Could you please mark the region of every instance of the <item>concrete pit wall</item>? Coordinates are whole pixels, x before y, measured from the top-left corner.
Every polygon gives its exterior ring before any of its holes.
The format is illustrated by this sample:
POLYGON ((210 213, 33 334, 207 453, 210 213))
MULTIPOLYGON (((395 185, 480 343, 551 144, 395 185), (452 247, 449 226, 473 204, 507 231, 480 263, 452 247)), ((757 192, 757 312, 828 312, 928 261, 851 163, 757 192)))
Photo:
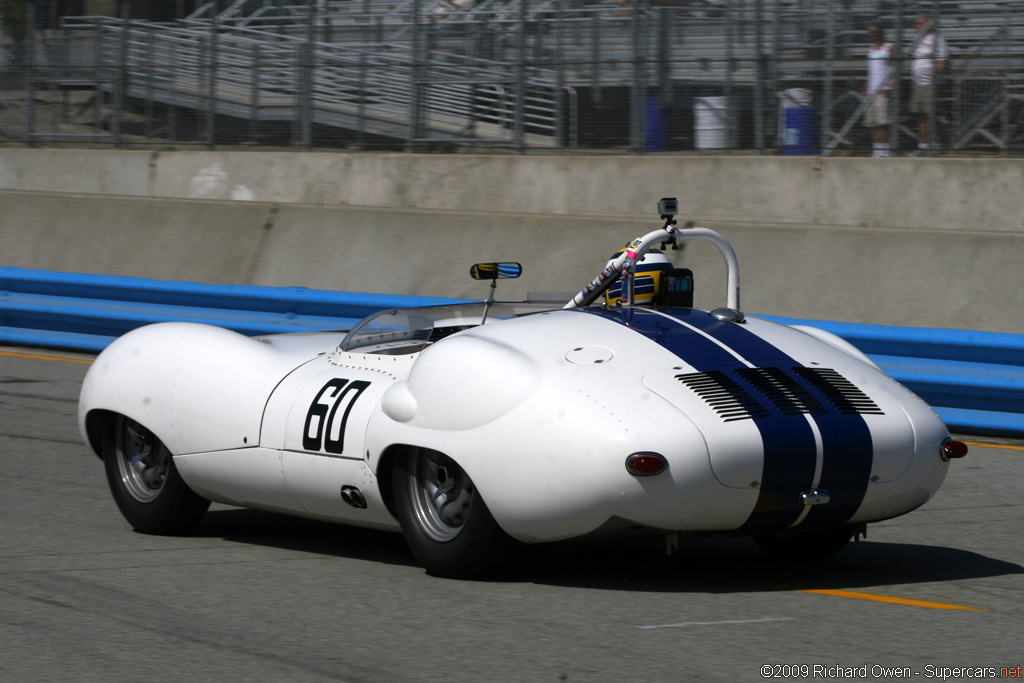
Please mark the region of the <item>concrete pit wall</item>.
MULTIPOLYGON (((569 291, 589 281, 616 247, 659 224, 653 208, 661 196, 678 196, 685 220, 721 230, 737 249, 743 277, 743 307, 747 312, 868 323, 1024 332, 1024 161, 1008 159, 827 159, 790 157, 425 155, 264 152, 167 152, 0 149, 0 265, 212 282, 284 285, 375 292, 482 298, 487 288, 468 279, 469 265, 481 260, 512 260, 524 263, 524 279, 500 283, 499 296, 518 299, 530 292, 569 291)), ((672 257, 676 264, 696 271, 699 306, 724 305, 723 266, 712 246, 694 243, 672 257)))

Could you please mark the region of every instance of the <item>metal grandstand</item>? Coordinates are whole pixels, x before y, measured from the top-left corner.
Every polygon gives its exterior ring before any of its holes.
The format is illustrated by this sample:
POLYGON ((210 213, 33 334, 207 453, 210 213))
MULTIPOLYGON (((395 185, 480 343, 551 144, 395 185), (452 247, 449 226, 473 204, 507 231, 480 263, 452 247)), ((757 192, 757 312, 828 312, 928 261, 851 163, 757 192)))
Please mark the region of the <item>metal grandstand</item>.
POLYGON ((362 145, 407 148, 496 146, 519 150, 580 148, 625 149, 634 152, 737 149, 786 151, 786 109, 800 108, 813 114, 814 147, 827 153, 861 153, 868 139, 858 122, 865 71, 866 23, 881 19, 899 52, 900 85, 894 98, 895 132, 905 149, 916 145, 916 129, 905 109, 909 98, 908 58, 915 39, 912 20, 922 12, 932 16, 951 53, 951 68, 937 89, 936 122, 943 151, 1019 153, 1024 147, 1024 4, 1016 0, 665 0, 612 3, 577 0, 322 0, 294 4, 268 0, 208 1, 171 23, 97 16, 65 18, 58 29, 31 32, 21 48, 22 57, 2 69, 0 135, 32 141, 61 138, 128 145, 261 143, 312 146, 362 145))

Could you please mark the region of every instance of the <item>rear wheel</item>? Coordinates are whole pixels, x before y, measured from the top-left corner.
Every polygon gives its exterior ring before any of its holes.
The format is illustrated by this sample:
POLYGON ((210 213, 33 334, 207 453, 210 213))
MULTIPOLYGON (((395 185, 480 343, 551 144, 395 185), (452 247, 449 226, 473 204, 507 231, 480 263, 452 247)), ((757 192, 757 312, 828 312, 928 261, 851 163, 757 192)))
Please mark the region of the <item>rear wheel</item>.
POLYGON ((845 547, 853 535, 854 529, 846 526, 837 528, 798 532, 792 535, 756 536, 752 539, 765 551, 777 558, 797 561, 803 559, 813 559, 822 558, 835 554, 845 547))
POLYGON ((103 456, 107 479, 113 496, 123 516, 137 531, 154 534, 173 534, 187 532, 196 526, 211 503, 190 490, 179 475, 170 452, 158 438, 141 424, 122 415, 112 418, 111 428, 106 430, 103 442, 103 456))
POLYGON ((393 490, 397 515, 404 535, 413 553, 430 574, 450 578, 479 578, 494 572, 514 543, 498 526, 469 476, 455 461, 441 453, 426 449, 416 449, 405 457, 398 457, 393 466, 393 490))

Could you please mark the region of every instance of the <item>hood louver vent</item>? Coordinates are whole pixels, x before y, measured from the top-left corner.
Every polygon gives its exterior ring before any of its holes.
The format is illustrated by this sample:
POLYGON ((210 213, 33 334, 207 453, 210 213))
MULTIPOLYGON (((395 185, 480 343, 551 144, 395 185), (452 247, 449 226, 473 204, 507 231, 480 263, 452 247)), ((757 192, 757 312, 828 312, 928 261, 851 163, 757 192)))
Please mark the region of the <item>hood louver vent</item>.
POLYGON ((865 394, 837 371, 823 368, 795 367, 789 372, 781 367, 743 368, 730 372, 714 371, 676 375, 676 379, 708 404, 724 422, 761 418, 780 413, 784 415, 837 413, 883 415, 883 411, 865 394))

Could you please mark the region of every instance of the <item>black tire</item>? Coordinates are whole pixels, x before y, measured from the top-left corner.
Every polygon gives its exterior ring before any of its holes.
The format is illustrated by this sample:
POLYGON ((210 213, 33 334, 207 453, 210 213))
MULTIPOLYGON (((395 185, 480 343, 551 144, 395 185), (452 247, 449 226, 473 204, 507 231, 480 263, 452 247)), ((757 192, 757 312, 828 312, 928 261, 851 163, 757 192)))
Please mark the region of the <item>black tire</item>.
POLYGON ((830 556, 842 550, 847 544, 853 535, 854 530, 848 526, 835 528, 801 532, 792 535, 756 536, 752 539, 765 551, 774 557, 785 560, 798 561, 806 559, 818 559, 830 556))
POLYGON ((198 525, 211 503, 193 492, 180 477, 170 453, 164 444, 144 426, 122 415, 117 415, 110 419, 104 432, 102 446, 106 475, 114 499, 123 516, 138 532, 166 535, 186 533, 198 525))
POLYGON ((408 545, 417 559, 431 575, 457 579, 477 579, 491 575, 507 558, 515 542, 500 529, 470 478, 455 461, 441 453, 426 449, 416 449, 407 456, 395 458, 392 480, 396 512, 408 545))

